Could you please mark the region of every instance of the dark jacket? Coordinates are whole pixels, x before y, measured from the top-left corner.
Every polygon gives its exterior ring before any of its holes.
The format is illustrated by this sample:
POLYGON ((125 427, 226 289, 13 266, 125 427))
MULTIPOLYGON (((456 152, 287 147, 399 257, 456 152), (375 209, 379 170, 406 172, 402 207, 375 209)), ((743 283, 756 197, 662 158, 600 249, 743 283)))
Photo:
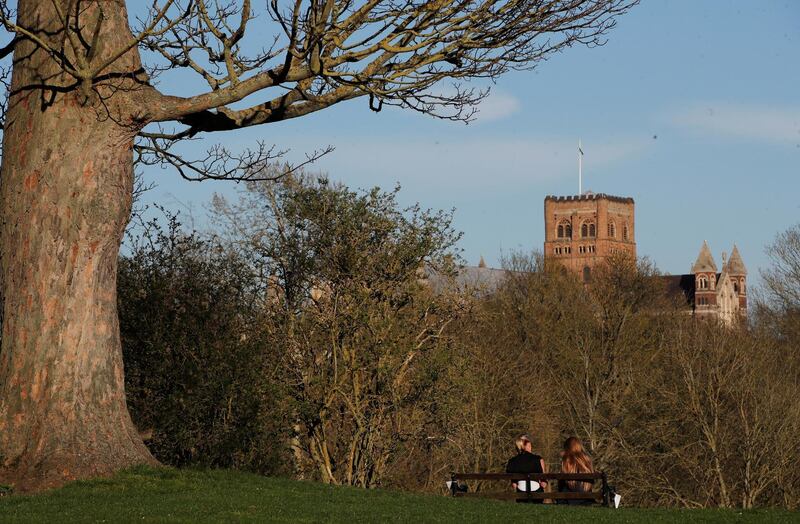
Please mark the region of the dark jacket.
MULTIPOLYGON (((524 451, 509 459, 506 465, 506 473, 543 473, 541 464, 542 458, 538 455, 524 451)), ((542 492, 544 491, 540 484, 540 487, 533 492, 542 492)), ((538 503, 543 503, 542 499, 529 502, 538 503)), ((520 492, 524 492, 524 490, 516 489, 520 492)))
POLYGON ((542 458, 538 455, 524 451, 513 457, 507 462, 506 469, 506 473, 543 473, 541 466, 541 462, 542 458))

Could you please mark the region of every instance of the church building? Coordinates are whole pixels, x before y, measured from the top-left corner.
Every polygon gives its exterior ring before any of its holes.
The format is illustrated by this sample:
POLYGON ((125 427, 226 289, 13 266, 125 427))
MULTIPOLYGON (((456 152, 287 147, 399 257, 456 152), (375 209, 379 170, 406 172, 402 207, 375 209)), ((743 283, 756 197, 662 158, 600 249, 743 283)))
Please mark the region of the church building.
POLYGON ((721 272, 717 267, 708 244, 704 241, 690 274, 663 277, 670 288, 683 294, 695 315, 702 318, 715 317, 727 324, 732 324, 737 318, 746 316, 747 308, 746 279, 747 271, 737 247, 734 243, 729 260, 723 251, 721 272))
MULTIPOLYGON (((544 258, 546 262, 557 263, 578 274, 587 283, 591 282, 592 269, 613 254, 624 252, 636 257, 634 200, 629 197, 621 197, 588 192, 577 196, 547 196, 544 201, 545 227, 544 258)), ((699 318, 716 318, 729 325, 737 318, 746 316, 747 303, 746 288, 746 269, 738 249, 734 244, 729 261, 724 252, 722 256, 722 269, 719 271, 708 245, 704 241, 690 274, 661 276, 668 292, 681 294, 686 301, 687 306, 699 318)))

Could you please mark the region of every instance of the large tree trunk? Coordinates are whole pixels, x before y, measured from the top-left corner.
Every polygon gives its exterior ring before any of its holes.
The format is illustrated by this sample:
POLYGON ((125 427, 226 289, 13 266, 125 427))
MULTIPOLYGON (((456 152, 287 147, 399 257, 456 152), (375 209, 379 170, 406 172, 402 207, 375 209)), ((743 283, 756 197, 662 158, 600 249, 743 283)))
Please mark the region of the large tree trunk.
MULTIPOLYGON (((57 73, 58 67, 47 55, 26 41, 16 47, 10 104, 3 141, 3 163, 0 175, 0 270, 3 316, 0 356, 0 483, 9 483, 22 492, 56 486, 68 480, 106 475, 133 464, 156 463, 139 437, 127 411, 116 302, 116 275, 119 246, 130 211, 133 179, 132 146, 137 130, 124 111, 135 101, 136 89, 96 88, 87 99, 87 92, 70 86, 73 80, 57 73), (67 86, 59 93, 40 87, 44 84, 67 86)), ((106 1, 103 31, 107 50, 129 35, 123 1, 106 1)), ((58 31, 50 1, 20 0, 19 19, 58 31)), ((113 66, 115 70, 128 71, 138 67, 138 57, 132 56, 113 66)))

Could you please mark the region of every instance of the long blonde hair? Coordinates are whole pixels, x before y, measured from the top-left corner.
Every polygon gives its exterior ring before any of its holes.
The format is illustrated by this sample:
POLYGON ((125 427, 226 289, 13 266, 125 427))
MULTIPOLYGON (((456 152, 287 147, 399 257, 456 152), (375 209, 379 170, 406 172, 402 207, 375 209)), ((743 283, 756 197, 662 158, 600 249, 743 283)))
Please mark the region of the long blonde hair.
MULTIPOLYGON (((582 443, 577 437, 569 437, 564 444, 564 449, 561 453, 561 471, 564 473, 590 473, 594 471, 591 458, 584 450, 582 443)), ((567 481, 567 485, 572 489, 576 488, 579 482, 583 484, 588 484, 588 489, 591 489, 591 483, 582 481, 567 481)))

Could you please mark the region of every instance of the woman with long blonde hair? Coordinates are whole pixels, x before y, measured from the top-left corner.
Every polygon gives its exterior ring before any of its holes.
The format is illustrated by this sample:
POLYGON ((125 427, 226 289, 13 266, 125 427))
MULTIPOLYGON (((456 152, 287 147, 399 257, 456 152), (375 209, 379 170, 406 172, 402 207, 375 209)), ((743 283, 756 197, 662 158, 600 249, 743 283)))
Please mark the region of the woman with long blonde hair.
MULTIPOLYGON (((570 437, 565 441, 563 450, 561 453, 561 473, 590 473, 594 472, 591 457, 586 453, 580 440, 576 437, 570 437)), ((571 480, 572 481, 559 481, 559 491, 570 492, 588 492, 592 490, 592 482, 571 480)), ((590 501, 574 500, 576 501, 569 500, 568 504, 583 504, 590 501)))

